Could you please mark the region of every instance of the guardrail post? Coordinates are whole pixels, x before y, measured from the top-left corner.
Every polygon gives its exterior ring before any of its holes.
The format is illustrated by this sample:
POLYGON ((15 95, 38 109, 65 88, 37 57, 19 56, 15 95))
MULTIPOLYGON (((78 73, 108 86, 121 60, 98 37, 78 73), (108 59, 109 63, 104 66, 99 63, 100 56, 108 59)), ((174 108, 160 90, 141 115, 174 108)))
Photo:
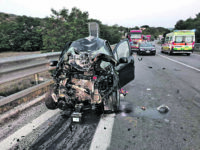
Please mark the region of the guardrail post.
POLYGON ((39 83, 39 74, 37 74, 39 73, 35 74, 35 82, 37 86, 39 83))

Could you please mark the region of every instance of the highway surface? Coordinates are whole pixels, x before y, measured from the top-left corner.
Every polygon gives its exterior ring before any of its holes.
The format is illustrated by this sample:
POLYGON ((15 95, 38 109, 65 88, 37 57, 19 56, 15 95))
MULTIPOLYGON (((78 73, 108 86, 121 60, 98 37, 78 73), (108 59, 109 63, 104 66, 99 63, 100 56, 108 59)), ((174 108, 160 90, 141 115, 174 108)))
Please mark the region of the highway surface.
POLYGON ((169 55, 160 53, 160 46, 157 44, 157 52, 156 56, 138 56, 134 53, 135 61, 135 80, 124 87, 129 93, 126 97, 121 96, 121 108, 119 113, 115 114, 105 114, 101 116, 97 116, 94 112, 89 110, 85 112, 82 124, 77 124, 71 123, 69 112, 64 112, 59 110, 51 111, 46 109, 44 103, 40 103, 11 118, 7 119, 4 123, 0 124, 0 150, 9 149, 22 149, 41 150, 45 149, 49 150, 78 149, 83 150, 92 149, 104 150, 102 149, 115 150, 190 150, 200 150, 200 55, 196 54, 191 54, 191 56, 181 55, 169 55), (169 112, 163 113, 160 112, 156 109, 163 104, 169 108, 169 112))

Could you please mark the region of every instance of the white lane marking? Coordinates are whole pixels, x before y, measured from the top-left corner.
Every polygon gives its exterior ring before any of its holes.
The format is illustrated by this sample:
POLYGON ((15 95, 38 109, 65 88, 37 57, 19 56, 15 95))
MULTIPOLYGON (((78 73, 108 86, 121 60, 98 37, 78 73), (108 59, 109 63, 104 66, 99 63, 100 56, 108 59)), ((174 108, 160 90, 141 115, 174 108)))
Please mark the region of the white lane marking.
POLYGON ((195 70, 200 72, 200 69, 198 69, 189 65, 183 63, 173 59, 169 58, 169 57, 158 54, 156 54, 162 57, 177 63, 183 65, 187 67, 195 70))
POLYGON ((114 120, 115 114, 112 114, 105 116, 103 118, 102 117, 99 123, 93 138, 92 141, 92 142, 90 146, 90 150, 94 150, 96 149, 101 150, 105 150, 109 148, 111 140, 113 124, 114 124, 114 120))
POLYGON ((22 138, 22 136, 26 136, 33 131, 33 129, 37 128, 38 127, 50 118, 60 112, 60 110, 58 109, 56 110, 49 110, 37 118, 35 119, 30 123, 29 123, 20 129, 18 130, 14 133, 2 141, 0 143, 0 150, 6 150, 12 148, 13 146, 17 144, 17 139, 21 140, 22 138))

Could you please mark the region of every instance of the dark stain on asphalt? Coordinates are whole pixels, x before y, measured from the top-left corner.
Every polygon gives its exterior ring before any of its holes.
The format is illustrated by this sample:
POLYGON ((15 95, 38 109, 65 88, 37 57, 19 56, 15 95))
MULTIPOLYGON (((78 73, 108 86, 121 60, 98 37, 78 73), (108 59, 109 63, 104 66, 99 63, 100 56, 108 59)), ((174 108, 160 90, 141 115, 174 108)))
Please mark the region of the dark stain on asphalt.
POLYGON ((80 123, 73 123, 72 124, 71 119, 69 114, 64 114, 64 118, 62 114, 58 116, 57 116, 56 120, 58 121, 52 123, 52 124, 46 131, 42 133, 38 139, 36 139, 29 148, 30 150, 57 149, 78 149, 85 150, 89 149, 93 136, 95 132, 101 116, 97 116, 94 111, 90 110, 89 110, 85 112, 84 113, 82 120, 84 120, 80 123))
POLYGON ((162 69, 164 70, 167 69, 163 67, 162 69))
POLYGON ((161 113, 156 109, 158 108, 148 108, 150 107, 146 108, 146 107, 133 106, 134 105, 126 101, 125 103, 125 101, 121 101, 120 112, 121 113, 117 114, 123 117, 128 117, 126 116, 135 117, 145 117, 153 119, 164 119, 165 116, 166 118, 167 113, 161 113))

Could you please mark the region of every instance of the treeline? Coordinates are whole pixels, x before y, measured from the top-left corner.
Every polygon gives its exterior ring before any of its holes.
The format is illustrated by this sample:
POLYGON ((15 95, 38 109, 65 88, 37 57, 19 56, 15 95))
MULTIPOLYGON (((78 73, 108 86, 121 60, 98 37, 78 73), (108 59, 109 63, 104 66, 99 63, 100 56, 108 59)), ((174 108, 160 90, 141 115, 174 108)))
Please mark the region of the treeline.
POLYGON ((24 16, 9 15, 4 13, 0 13, 0 52, 5 51, 36 51, 40 50, 45 51, 61 51, 67 41, 72 41, 81 38, 89 36, 88 27, 88 22, 95 21, 99 23, 100 27, 100 37, 107 40, 112 44, 119 42, 124 32, 120 32, 121 28, 115 25, 113 26, 104 25, 98 20, 93 19, 89 19, 89 15, 88 12, 83 12, 76 8, 72 8, 71 12, 67 9, 63 9, 59 11, 52 9, 52 13, 50 17, 44 18, 43 19, 24 16))
MULTIPOLYGON (((57 11, 53 9, 51 11, 52 13, 50 17, 42 18, 36 18, 24 16, 19 16, 2 13, 0 13, 0 52, 5 51, 47 51, 45 52, 52 51, 61 51, 67 41, 73 41, 80 38, 86 37, 89 35, 88 30, 88 23, 94 21, 99 23, 100 29, 100 38, 108 40, 112 44, 118 43, 123 37, 125 38, 126 33, 133 29, 139 29, 139 27, 129 28, 121 26, 116 25, 110 26, 102 24, 100 20, 93 19, 89 19, 89 15, 88 12, 83 12, 75 7, 70 11, 64 8, 64 9, 57 11)), ((141 27, 146 28, 142 33, 146 35, 151 34, 153 38, 157 38, 159 35, 168 33, 169 31, 168 29, 160 27, 149 27, 147 24, 141 27)))
POLYGON ((199 43, 200 43, 200 13, 198 13, 194 19, 190 18, 186 19, 184 22, 184 20, 180 20, 176 23, 175 28, 175 29, 180 30, 185 30, 196 29, 195 35, 196 39, 196 42, 199 43))

